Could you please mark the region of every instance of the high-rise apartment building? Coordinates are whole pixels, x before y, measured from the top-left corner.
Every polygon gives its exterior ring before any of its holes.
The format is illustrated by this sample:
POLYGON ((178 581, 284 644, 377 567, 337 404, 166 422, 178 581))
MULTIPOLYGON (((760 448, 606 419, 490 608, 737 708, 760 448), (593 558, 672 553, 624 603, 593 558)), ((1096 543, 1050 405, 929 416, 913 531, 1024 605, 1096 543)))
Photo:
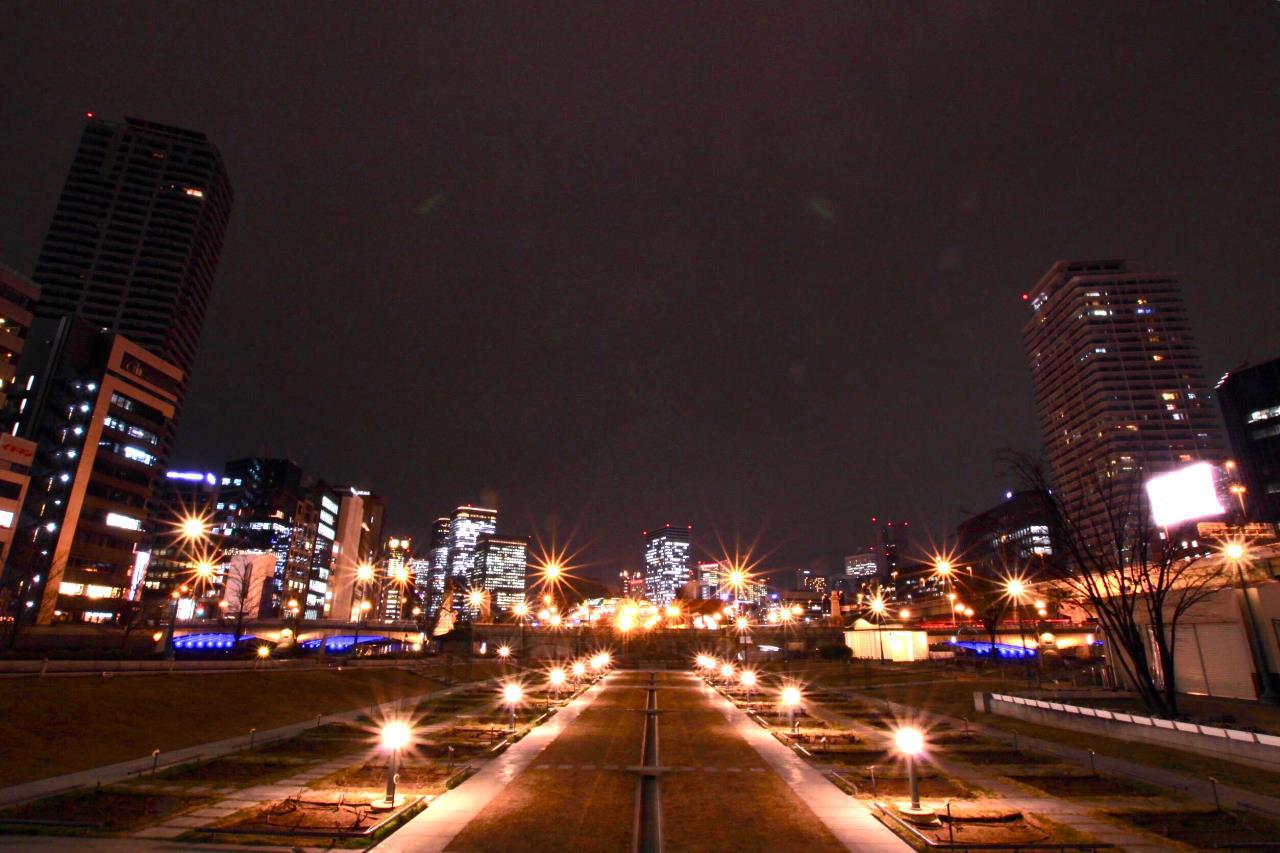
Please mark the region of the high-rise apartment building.
POLYGON ((656 605, 665 606, 679 596, 692 576, 691 554, 692 542, 692 525, 678 527, 668 524, 661 528, 651 531, 645 530, 645 577, 647 598, 656 605))
POLYGON ((194 360, 233 201, 232 191, 220 153, 202 133, 133 118, 118 123, 90 116, 85 126, 32 277, 42 290, 36 317, 82 316, 94 326, 121 334, 182 370, 178 405, 194 360))
POLYGON ((846 556, 844 560, 845 576, 856 579, 858 583, 872 580, 877 574, 879 565, 875 548, 871 547, 864 551, 846 556))
POLYGON ((31 477, 6 574, 9 588, 17 591, 21 617, 43 624, 59 621, 117 622, 131 617, 141 580, 135 558, 158 469, 160 440, 174 414, 183 377, 180 369, 123 337, 92 327, 78 317, 34 321, 18 369, 16 436, 35 441, 37 447, 30 469, 31 477))
POLYGON ((485 534, 477 542, 475 554, 475 567, 472 586, 486 591, 491 597, 491 606, 494 614, 504 613, 509 614, 514 607, 525 600, 526 580, 528 557, 528 542, 523 539, 485 534))
POLYGON ((455 585, 465 586, 471 583, 474 570, 474 556, 476 544, 480 536, 496 534, 497 523, 497 510, 464 505, 457 508, 453 513, 450 521, 449 540, 449 575, 454 578, 455 585))
POLYGON ((1280 522, 1280 358, 1232 371, 1216 387, 1240 483, 1245 489, 1240 494, 1247 520, 1275 523, 1280 522))
POLYGON ((1200 460, 1218 462, 1223 459, 1223 442, 1177 278, 1171 273, 1138 271, 1122 260, 1056 262, 1025 298, 1033 313, 1022 334, 1030 363, 1042 435, 1056 492, 1085 531, 1104 529, 1107 494, 1128 494, 1135 481, 1200 460))

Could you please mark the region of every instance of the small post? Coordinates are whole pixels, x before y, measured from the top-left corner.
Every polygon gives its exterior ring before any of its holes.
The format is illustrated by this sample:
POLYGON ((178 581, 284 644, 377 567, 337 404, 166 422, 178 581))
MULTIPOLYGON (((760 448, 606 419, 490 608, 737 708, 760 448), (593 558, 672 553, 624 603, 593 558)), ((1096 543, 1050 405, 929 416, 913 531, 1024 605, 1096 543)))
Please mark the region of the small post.
POLYGON ((257 729, 254 727, 249 730, 249 748, 252 749, 254 745, 256 734, 257 729))
POLYGON ((1218 787, 1218 781, 1214 776, 1209 776, 1208 779, 1211 784, 1215 805, 1215 811, 1221 811, 1218 787))
POLYGON ((158 764, 158 758, 161 752, 160 748, 155 748, 152 753, 152 764, 151 775, 156 775, 158 764))
POLYGON ((315 719, 315 727, 320 728, 322 715, 318 713, 315 719))
POLYGON ((949 842, 953 847, 955 843, 954 832, 954 823, 952 817, 950 797, 946 801, 947 818, 949 837, 949 842))
POLYGON ((452 776, 454 753, 454 747, 450 744, 447 748, 447 768, 452 776))
POLYGON ((876 777, 875 772, 875 765, 871 765, 867 768, 870 774, 870 778, 873 796, 878 796, 876 777))
POLYGON ((1015 752, 1020 752, 1018 731, 1013 731, 1013 746, 1015 752))
POLYGON ((1091 775, 1097 776, 1096 761, 1096 754, 1094 749, 1088 750, 1090 761, 1091 775))
POLYGON ((966 715, 961 717, 964 723, 964 733, 966 736, 970 734, 969 721, 966 715))

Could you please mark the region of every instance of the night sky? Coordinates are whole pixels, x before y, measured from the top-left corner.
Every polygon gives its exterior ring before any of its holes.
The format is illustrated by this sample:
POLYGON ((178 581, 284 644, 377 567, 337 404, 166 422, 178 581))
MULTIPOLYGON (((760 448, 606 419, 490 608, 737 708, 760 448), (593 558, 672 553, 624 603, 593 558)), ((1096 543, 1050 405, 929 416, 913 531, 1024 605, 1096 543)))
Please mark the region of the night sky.
POLYGON ((1039 445, 1020 331, 1028 312, 1020 297, 1060 257, 1126 257, 1181 273, 1209 376, 1280 351, 1280 3, 1104 3, 689 4, 409 3, 11 3, 0 6, 0 260, 30 274, 87 111, 115 119, 128 114, 205 131, 223 151, 237 198, 189 394, 175 463, 209 467, 243 455, 287 455, 332 482, 358 481, 388 496, 392 531, 427 537, 431 520, 464 501, 497 502, 506 533, 571 532, 599 575, 640 564, 643 527, 691 522, 705 552, 723 538, 759 539, 770 568, 838 560, 871 540, 871 515, 902 517, 936 537, 1003 496, 994 452, 1039 445))

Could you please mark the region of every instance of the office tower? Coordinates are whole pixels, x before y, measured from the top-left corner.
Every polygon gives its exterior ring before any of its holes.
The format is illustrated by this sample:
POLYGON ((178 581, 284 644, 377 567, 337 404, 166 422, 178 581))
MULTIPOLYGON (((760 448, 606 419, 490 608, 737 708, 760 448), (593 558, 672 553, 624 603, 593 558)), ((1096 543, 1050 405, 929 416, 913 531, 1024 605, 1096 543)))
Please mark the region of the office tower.
POLYGON ((372 565, 378 555, 383 539, 385 503, 381 497, 357 486, 344 486, 334 489, 340 497, 336 538, 334 542, 332 570, 326 614, 328 618, 346 620, 360 618, 355 609, 360 599, 357 576, 359 566, 365 564, 372 565))
POLYGON ((496 510, 463 505, 457 508, 453 513, 450 521, 449 538, 449 575, 454 578, 455 587, 463 588, 470 584, 473 575, 475 546, 480 536, 496 534, 497 518, 496 510))
POLYGON ((179 390, 179 405, 194 359, 234 198, 220 153, 202 133, 133 118, 117 122, 88 117, 32 277, 43 291, 35 312, 38 317, 82 316, 93 325, 123 335, 179 368, 183 374, 179 390))
POLYGON ((1056 493, 1082 530, 1100 533, 1107 528, 1107 493, 1126 498, 1141 485, 1136 482, 1198 460, 1221 462, 1223 450, 1217 419, 1176 276, 1168 273, 1138 271, 1122 260, 1056 262, 1032 291, 1024 295, 1033 313, 1022 334, 1030 363, 1042 436, 1056 493))
POLYGON ((1236 490, 1235 497, 1242 504, 1246 520, 1275 523, 1280 521, 1280 358, 1230 372, 1218 385, 1217 391, 1236 468, 1236 476, 1244 491, 1236 490))
POLYGON ((143 525, 157 472, 160 438, 174 414, 182 379, 181 370, 123 337, 95 329, 78 317, 34 321, 19 367, 15 396, 21 394, 14 434, 36 442, 31 478, 8 569, 20 598, 23 617, 44 624, 59 621, 117 622, 130 619, 136 610, 134 597, 141 580, 133 555, 143 536, 143 525))
POLYGON ((430 564, 427 603, 427 614, 433 619, 438 611, 449 569, 449 546, 451 519, 447 517, 437 518, 433 525, 428 559, 430 564))
POLYGON ((528 558, 528 542, 523 539, 486 534, 479 538, 476 545, 473 587, 485 590, 490 596, 493 615, 504 614, 509 615, 515 605, 525 600, 526 578, 528 558))
POLYGON ((879 564, 874 546, 858 553, 846 556, 844 561, 845 575, 855 579, 859 582, 868 581, 876 576, 879 564))
POLYGON ((318 507, 305 495, 302 470, 294 463, 287 459, 248 458, 228 462, 224 470, 215 516, 216 533, 236 539, 246 550, 275 552, 277 559, 275 576, 264 593, 263 613, 274 615, 287 615, 290 601, 302 608, 306 600, 311 578, 315 540, 319 518, 318 507))
POLYGON ((638 570, 633 571, 623 570, 619 573, 620 585, 620 593, 622 597, 638 600, 644 599, 646 592, 646 586, 643 572, 638 570))
POLYGON ((148 516, 156 521, 154 528, 148 530, 144 545, 139 554, 143 570, 141 596, 144 610, 159 616, 168 605, 171 593, 192 579, 195 564, 202 558, 217 558, 217 552, 225 547, 222 537, 213 535, 212 529, 216 503, 219 492, 219 476, 211 472, 199 471, 170 470, 156 480, 153 496, 148 508, 148 516), (183 536, 181 524, 184 519, 204 519, 209 537, 205 542, 183 536))
POLYGON ((335 546, 337 539, 337 523, 340 512, 340 493, 323 482, 318 481, 305 488, 305 497, 315 510, 316 514, 314 541, 311 553, 311 565, 303 607, 304 619, 319 619, 327 611, 332 595, 330 588, 335 558, 335 546))
POLYGON ((409 572, 409 566, 412 559, 412 538, 392 536, 386 539, 378 574, 381 585, 381 594, 379 599, 378 614, 380 618, 393 621, 410 618, 416 597, 414 584, 409 572))
POLYGON ((0 265, 0 433, 0 484, 0 577, 3 572, 30 480, 30 469, 36 450, 35 443, 11 434, 11 422, 17 413, 8 411, 7 401, 16 379, 18 363, 33 320, 32 312, 39 296, 39 288, 7 266, 0 265))
POLYGON ((690 580, 692 572, 690 557, 692 541, 692 525, 677 527, 667 524, 662 528, 652 531, 645 530, 645 574, 647 598, 656 605, 664 606, 677 598, 686 583, 690 580))
POLYGON ((1003 576, 1018 572, 1027 573, 1030 561, 1048 559, 1054 555, 1051 533, 1052 521, 1048 506, 1038 492, 1008 492, 1003 502, 962 522, 956 531, 956 553, 962 555, 965 564, 990 576, 1003 576))
POLYGON ((724 581, 722 567, 720 562, 698 561, 696 573, 698 584, 698 599, 706 600, 719 599, 724 581))
POLYGON ((877 541, 877 555, 880 582, 887 585, 895 582, 900 570, 901 556, 907 549, 909 522, 895 522, 873 517, 872 522, 876 527, 877 541))

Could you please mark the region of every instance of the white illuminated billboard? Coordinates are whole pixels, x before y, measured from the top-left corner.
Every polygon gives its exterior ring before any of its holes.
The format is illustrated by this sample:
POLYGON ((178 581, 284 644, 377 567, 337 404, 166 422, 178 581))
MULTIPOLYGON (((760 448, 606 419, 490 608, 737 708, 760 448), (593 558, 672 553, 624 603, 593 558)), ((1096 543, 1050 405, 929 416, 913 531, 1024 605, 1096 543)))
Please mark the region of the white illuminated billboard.
POLYGON ((1219 499, 1215 483, 1214 467, 1201 461, 1170 473, 1154 477, 1147 482, 1146 487, 1151 507, 1153 521, 1157 526, 1170 527, 1184 522, 1222 514, 1226 511, 1219 499))

